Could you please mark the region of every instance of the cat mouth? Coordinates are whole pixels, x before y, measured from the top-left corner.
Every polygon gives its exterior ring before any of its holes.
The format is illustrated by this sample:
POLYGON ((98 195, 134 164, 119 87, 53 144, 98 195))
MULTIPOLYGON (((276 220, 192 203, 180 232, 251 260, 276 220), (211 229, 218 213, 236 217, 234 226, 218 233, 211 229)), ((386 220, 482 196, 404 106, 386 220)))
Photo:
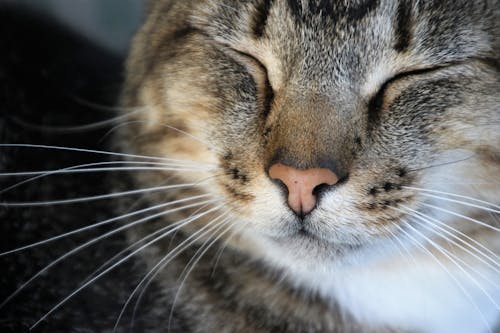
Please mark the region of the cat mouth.
POLYGON ((307 228, 303 226, 302 225, 298 231, 297 230, 296 236, 303 238, 308 238, 312 239, 319 240, 317 236, 308 230, 307 229, 307 228))
POLYGON ((302 220, 298 224, 295 230, 291 231, 286 238, 291 239, 302 241, 306 241, 318 243, 330 243, 320 235, 318 235, 318 231, 314 229, 311 225, 302 220))

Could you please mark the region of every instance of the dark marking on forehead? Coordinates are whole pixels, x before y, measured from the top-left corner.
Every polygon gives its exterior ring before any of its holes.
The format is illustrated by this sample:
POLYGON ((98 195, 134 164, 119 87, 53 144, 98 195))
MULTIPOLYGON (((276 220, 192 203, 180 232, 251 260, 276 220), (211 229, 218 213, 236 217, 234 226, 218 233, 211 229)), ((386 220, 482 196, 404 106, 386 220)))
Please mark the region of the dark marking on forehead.
POLYGON ((307 6, 303 6, 303 0, 287 0, 288 6, 295 19, 301 22, 305 22, 310 18, 319 16, 323 18, 333 20, 334 22, 341 21, 342 17, 349 23, 354 23, 364 18, 378 7, 379 3, 379 0, 370 0, 360 1, 356 3, 341 3, 331 0, 311 0, 307 1, 307 6))
POLYGON ((359 6, 348 6, 347 18, 351 21, 357 21, 362 19, 373 11, 378 8, 379 4, 379 0, 371 0, 360 4, 359 6))
POLYGON ((255 37, 260 38, 264 33, 266 27, 269 14, 271 8, 275 0, 261 0, 256 7, 256 13, 254 19, 252 30, 255 37))
POLYGON ((301 20, 303 16, 303 13, 301 0, 287 0, 288 6, 289 7, 292 14, 296 19, 301 20))
POLYGON ((411 39, 412 38, 411 33, 412 16, 411 9, 411 3, 406 0, 402 0, 398 5, 397 16, 395 24, 395 37, 396 39, 394 47, 398 52, 405 52, 410 45, 411 39))

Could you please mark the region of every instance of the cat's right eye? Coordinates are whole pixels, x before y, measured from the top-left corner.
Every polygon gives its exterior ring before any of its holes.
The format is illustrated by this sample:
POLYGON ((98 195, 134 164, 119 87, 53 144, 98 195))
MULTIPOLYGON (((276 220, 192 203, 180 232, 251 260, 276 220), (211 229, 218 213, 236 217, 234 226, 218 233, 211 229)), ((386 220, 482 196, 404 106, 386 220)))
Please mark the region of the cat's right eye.
POLYGON ((253 78, 257 88, 261 117, 267 118, 272 108, 272 104, 274 100, 274 90, 270 82, 267 68, 263 63, 253 56, 245 52, 233 49, 231 49, 231 53, 240 63, 244 64, 250 74, 253 78))

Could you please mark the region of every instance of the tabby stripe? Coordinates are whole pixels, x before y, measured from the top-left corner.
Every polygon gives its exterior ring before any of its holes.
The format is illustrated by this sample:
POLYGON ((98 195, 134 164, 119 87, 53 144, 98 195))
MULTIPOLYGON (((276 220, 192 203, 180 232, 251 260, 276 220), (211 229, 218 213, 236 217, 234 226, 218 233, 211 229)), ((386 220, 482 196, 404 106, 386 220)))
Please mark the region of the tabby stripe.
POLYGON ((404 52, 408 49, 412 37, 410 27, 412 23, 411 7, 411 3, 406 0, 401 0, 398 6, 396 26, 395 27, 395 33, 396 41, 394 47, 398 52, 404 52))
POLYGON ((362 19, 373 11, 378 8, 379 4, 379 0, 370 0, 359 6, 355 7, 348 7, 348 12, 347 14, 348 20, 353 21, 357 21, 362 19))
POLYGON ((296 19, 301 20, 302 20, 303 15, 302 6, 301 0, 287 0, 288 6, 290 8, 291 12, 296 19))
POLYGON ((266 27, 269 14, 271 8, 275 0, 261 0, 256 8, 256 15, 254 18, 253 32, 255 37, 259 38, 263 36, 266 27))
POLYGON ((308 19, 308 16, 320 16, 324 18, 328 18, 334 21, 340 21, 341 18, 346 18, 348 22, 352 23, 361 20, 377 8, 379 4, 379 0, 368 0, 357 5, 340 3, 330 0, 325 0, 309 1, 307 7, 305 8, 307 12, 303 12, 302 0, 288 0, 287 3, 292 13, 298 21, 302 21, 303 22, 308 19))

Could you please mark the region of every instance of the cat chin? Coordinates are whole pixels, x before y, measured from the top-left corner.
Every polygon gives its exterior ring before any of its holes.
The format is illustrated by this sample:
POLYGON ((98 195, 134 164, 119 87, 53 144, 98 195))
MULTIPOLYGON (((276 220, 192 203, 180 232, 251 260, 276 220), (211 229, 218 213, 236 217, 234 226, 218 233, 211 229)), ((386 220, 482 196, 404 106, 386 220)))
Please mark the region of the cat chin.
POLYGON ((347 265, 348 266, 366 263, 366 258, 374 256, 372 255, 366 256, 366 253, 382 253, 375 251, 371 251, 367 248, 373 248, 374 244, 368 244, 364 245, 333 242, 320 237, 313 232, 304 229, 300 229, 293 232, 289 232, 284 235, 270 235, 255 231, 251 231, 247 230, 243 236, 246 240, 245 245, 239 249, 247 252, 252 258, 266 261, 271 268, 277 268, 281 270, 286 274, 297 274, 302 275, 304 271, 313 275, 317 272, 322 275, 328 272, 333 272, 347 265))

